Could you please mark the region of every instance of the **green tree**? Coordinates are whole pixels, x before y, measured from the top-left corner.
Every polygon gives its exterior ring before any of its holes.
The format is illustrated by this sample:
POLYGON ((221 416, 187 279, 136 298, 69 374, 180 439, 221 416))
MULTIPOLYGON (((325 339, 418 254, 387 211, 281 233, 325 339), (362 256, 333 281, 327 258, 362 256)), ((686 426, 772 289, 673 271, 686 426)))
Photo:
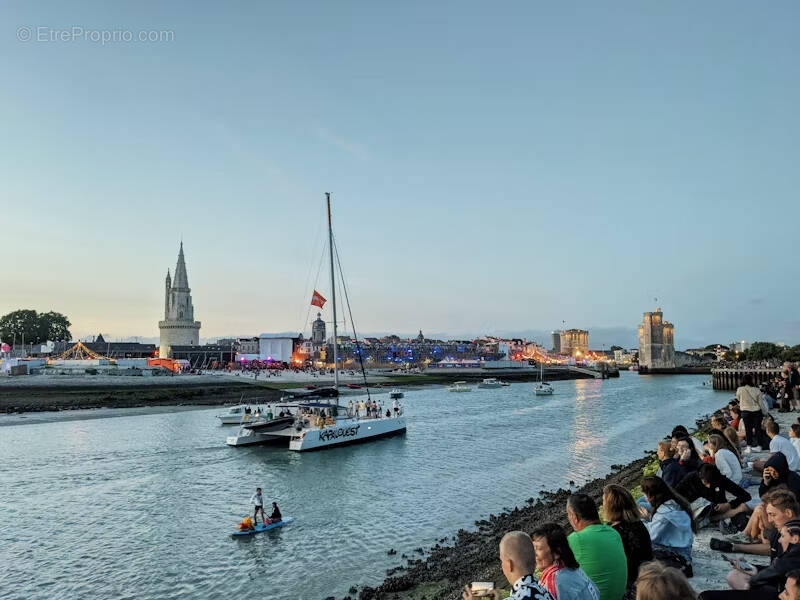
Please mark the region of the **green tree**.
POLYGON ((737 361, 738 359, 738 355, 735 351, 730 350, 725 353, 723 357, 725 361, 737 361))
POLYGON ((43 341, 67 341, 71 340, 71 333, 68 331, 71 324, 65 315, 53 311, 39 314, 39 334, 43 341))
POLYGON ((24 338, 25 344, 39 344, 49 340, 54 341, 71 340, 71 335, 68 328, 71 324, 65 315, 55 312, 51 312, 39 314, 35 310, 21 309, 7 314, 0 318, 0 339, 7 343, 22 343, 24 338))
POLYGON ((796 362, 800 362, 800 345, 796 345, 790 348, 784 348, 781 354, 781 358, 785 361, 796 362))
POLYGON ((744 358, 747 360, 762 360, 766 359, 777 358, 781 356, 783 349, 779 346, 775 344, 767 342, 754 342, 748 350, 744 354, 744 358))

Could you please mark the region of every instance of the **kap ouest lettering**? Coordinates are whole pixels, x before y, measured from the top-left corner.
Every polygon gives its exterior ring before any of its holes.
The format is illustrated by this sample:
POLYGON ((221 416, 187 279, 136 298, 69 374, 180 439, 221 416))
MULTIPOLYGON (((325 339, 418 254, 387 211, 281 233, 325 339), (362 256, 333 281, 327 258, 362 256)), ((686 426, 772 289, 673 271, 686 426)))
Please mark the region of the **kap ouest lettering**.
POLYGON ((319 434, 319 440, 325 442, 343 437, 351 437, 356 436, 360 427, 360 424, 346 428, 330 429, 323 430, 319 434))

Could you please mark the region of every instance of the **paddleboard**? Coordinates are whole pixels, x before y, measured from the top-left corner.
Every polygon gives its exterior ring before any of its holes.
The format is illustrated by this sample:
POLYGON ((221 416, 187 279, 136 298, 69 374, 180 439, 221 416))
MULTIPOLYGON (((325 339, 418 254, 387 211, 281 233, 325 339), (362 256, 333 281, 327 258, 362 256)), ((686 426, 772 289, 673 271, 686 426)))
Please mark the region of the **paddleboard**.
POLYGON ((236 531, 231 534, 234 536, 245 536, 257 534, 289 524, 294 520, 293 517, 284 517, 282 520, 277 522, 266 525, 259 523, 251 530, 236 531))

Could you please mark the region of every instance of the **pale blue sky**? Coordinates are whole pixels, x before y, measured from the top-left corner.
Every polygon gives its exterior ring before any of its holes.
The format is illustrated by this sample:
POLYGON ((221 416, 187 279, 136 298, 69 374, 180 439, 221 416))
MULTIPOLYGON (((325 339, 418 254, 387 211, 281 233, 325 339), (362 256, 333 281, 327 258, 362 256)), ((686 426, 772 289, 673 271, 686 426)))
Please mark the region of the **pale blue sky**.
POLYGON ((155 336, 163 308, 163 279, 182 237, 202 336, 297 330, 306 314, 308 269, 317 270, 324 192, 333 193, 335 225, 359 328, 365 331, 432 331, 456 335, 537 330, 559 327, 620 328, 623 346, 655 296, 675 325, 678 346, 746 338, 800 343, 798 156, 800 4, 725 2, 693 3, 287 2, 283 3, 141 2, 3 2, 0 6, 0 196, 4 254, 0 314, 23 306, 67 313, 76 335, 155 336), (75 26, 88 31, 171 31, 174 39, 156 43, 72 41, 36 41, 75 26))

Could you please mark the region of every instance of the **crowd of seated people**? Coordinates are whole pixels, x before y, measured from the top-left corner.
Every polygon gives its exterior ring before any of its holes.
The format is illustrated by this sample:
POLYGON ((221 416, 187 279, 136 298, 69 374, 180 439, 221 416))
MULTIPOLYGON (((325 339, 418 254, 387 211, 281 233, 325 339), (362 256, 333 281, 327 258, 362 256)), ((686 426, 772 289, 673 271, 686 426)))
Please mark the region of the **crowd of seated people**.
MULTIPOLYGON (((708 437, 692 436, 684 426, 675 426, 669 439, 657 444, 658 472, 641 480, 642 498, 634 498, 626 488, 613 484, 603 488, 601 511, 592 497, 579 493, 569 495, 564 512, 572 532, 568 534, 558 523, 542 523, 529 534, 520 531, 508 533, 500 542, 499 553, 503 571, 512 588, 511 599, 552 600, 663 600, 696 599, 800 600, 800 417, 786 438, 769 412, 772 407, 749 377, 745 376, 733 402, 713 416, 708 437), (727 580, 730 589, 705 591, 698 596, 688 581, 693 575, 692 548, 696 531, 703 527, 718 527, 723 536, 711 539, 711 550, 757 556, 756 564, 723 555, 732 567, 727 580), (747 488, 758 485, 758 497, 754 498, 747 488), (762 459, 749 455, 758 453, 769 453, 762 459)), ((462 594, 465 600, 489 596, 502 597, 498 591, 476 591, 467 586, 462 594)))

